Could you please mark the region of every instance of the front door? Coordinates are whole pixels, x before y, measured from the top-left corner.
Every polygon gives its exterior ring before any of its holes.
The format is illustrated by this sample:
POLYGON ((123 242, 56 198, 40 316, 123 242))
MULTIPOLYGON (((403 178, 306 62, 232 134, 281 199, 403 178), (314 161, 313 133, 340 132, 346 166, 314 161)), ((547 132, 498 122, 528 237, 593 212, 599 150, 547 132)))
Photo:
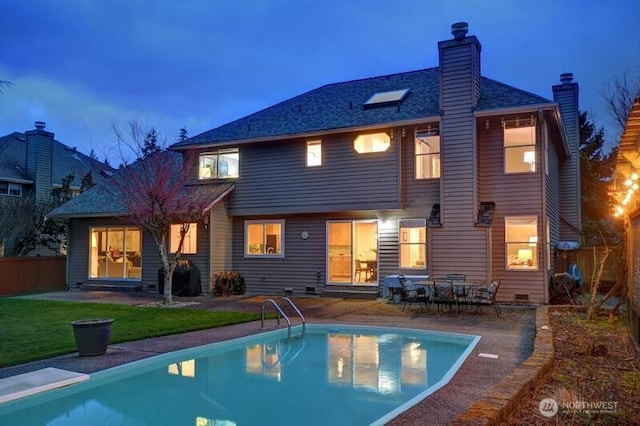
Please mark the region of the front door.
POLYGON ((328 284, 354 285, 378 285, 377 278, 378 225, 376 220, 368 220, 364 221, 333 221, 327 222, 327 270, 328 284))

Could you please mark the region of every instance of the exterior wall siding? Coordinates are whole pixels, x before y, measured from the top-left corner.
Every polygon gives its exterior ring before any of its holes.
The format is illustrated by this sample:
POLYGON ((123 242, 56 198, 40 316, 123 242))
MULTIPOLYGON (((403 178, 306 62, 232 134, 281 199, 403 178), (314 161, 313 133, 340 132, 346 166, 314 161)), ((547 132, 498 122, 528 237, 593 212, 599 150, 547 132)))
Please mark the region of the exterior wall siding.
POLYGON ((576 83, 553 86, 554 100, 560 104, 560 108, 568 139, 570 152, 570 156, 560 164, 560 208, 563 220, 567 226, 562 227, 560 239, 579 241, 581 225, 580 204, 579 135, 578 98, 578 88, 576 83))
MULTIPOLYGON (((69 241, 71 242, 67 256, 67 285, 74 286, 78 283, 96 282, 119 282, 115 279, 103 280, 89 278, 89 239, 91 227, 112 226, 127 226, 120 220, 116 218, 92 218, 90 219, 75 219, 71 221, 68 230, 69 241)), ((153 238, 145 232, 142 236, 142 269, 141 282, 144 290, 158 291, 158 273, 161 267, 159 253, 153 238)), ((205 230, 202 224, 198 224, 198 253, 194 255, 183 255, 181 259, 192 261, 199 270, 203 291, 206 291, 209 271, 209 245, 208 230, 205 230)), ((134 280, 121 280, 128 283, 137 282, 134 280)))
MULTIPOLYGON (((515 271, 507 270, 505 235, 505 216, 538 216, 538 242, 545 241, 543 206, 544 191, 542 183, 544 172, 540 154, 537 155, 536 173, 512 174, 504 174, 503 130, 500 124, 502 116, 489 119, 489 130, 484 129, 479 132, 479 161, 482 166, 480 176, 482 189, 480 193, 482 201, 492 201, 496 202, 491 235, 492 252, 490 277, 496 278, 502 276, 502 284, 497 297, 499 301, 513 302, 516 294, 526 294, 532 303, 544 303, 546 298, 544 258, 546 249, 541 242, 537 247, 539 270, 515 271)), ((541 146, 541 137, 540 126, 538 126, 536 149, 539 154, 541 146)), ((505 115, 505 120, 511 119, 505 115)))
POLYGON ((387 152, 359 154, 353 149, 353 140, 357 133, 328 136, 322 139, 322 165, 317 167, 306 167, 306 139, 260 143, 240 146, 240 177, 237 181, 234 194, 229 203, 229 214, 236 216, 263 214, 279 214, 360 210, 369 210, 377 206, 381 208, 396 208, 400 205, 398 189, 398 145, 394 137, 387 152))
POLYGON ((210 269, 208 288, 211 293, 212 287, 211 283, 215 275, 225 271, 231 271, 233 267, 232 257, 233 243, 232 227, 233 219, 226 214, 226 200, 217 204, 212 210, 209 217, 210 229, 209 236, 210 246, 209 250, 211 254, 209 271, 210 269))
POLYGON ((52 190, 53 158, 53 133, 42 130, 33 130, 25 132, 27 140, 27 173, 34 182, 34 188, 36 199, 41 199, 49 196, 52 190))
POLYGON ((442 228, 432 228, 431 237, 430 271, 434 277, 445 276, 450 273, 465 273, 468 279, 479 280, 488 280, 489 273, 487 262, 489 243, 487 229, 475 226, 478 208, 478 176, 476 131, 473 111, 479 98, 480 70, 480 45, 475 37, 469 37, 462 40, 452 40, 439 43, 440 55, 440 104, 442 112, 441 131, 441 160, 442 164, 441 211, 442 228), (463 251, 465 258, 460 258, 463 251))

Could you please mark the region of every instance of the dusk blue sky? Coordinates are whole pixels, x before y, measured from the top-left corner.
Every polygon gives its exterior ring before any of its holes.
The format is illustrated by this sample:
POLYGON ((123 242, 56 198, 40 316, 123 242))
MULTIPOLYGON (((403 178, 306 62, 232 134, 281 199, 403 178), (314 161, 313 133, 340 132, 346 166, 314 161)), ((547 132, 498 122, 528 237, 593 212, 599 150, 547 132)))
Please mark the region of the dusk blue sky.
POLYGON ((0 17, 0 79, 13 83, 0 93, 0 135, 32 129, 34 121, 44 121, 59 141, 88 153, 93 148, 100 158, 115 156, 113 125, 125 126, 131 120, 156 128, 169 143, 175 142, 179 129, 186 126, 190 137, 325 84, 439 66, 437 42, 451 38, 450 25, 458 21, 469 22, 469 34, 477 36, 482 46, 482 75, 551 99, 551 86, 559 83, 560 73, 572 72, 580 86, 580 109, 588 111, 595 124, 606 128, 609 144, 617 136, 609 122, 602 96, 615 77, 640 77, 640 0, 540 0, 533 2, 510 0, 473 1, 381 0, 211 0, 11 0, 3 2, 0 17))

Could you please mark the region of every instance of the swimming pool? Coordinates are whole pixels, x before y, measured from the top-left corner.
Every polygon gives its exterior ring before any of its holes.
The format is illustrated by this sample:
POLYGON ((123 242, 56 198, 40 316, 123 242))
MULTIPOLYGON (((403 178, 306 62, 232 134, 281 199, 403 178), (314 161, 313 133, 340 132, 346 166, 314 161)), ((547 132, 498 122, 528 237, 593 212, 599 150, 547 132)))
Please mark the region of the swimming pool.
POLYGON ((479 336, 408 329, 358 326, 308 324, 303 338, 295 338, 301 329, 294 326, 291 341, 284 329, 165 354, 92 374, 88 381, 0 405, 0 425, 89 425, 107 424, 130 425, 191 425, 195 426, 273 424, 282 425, 383 424, 423 399, 447 383, 479 341, 479 336))

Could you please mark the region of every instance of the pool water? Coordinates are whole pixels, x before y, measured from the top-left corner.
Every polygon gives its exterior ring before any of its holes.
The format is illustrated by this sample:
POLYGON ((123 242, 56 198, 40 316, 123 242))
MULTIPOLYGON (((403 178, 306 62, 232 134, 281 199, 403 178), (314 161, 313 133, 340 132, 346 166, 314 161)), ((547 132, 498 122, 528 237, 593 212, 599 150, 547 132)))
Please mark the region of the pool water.
POLYGON ((220 425, 310 425, 347 424, 352 425, 383 424, 423 399, 448 382, 478 342, 479 336, 407 329, 335 325, 307 325, 305 336, 300 339, 301 327, 293 327, 291 340, 287 339, 287 330, 279 330, 166 354, 92 374, 89 381, 0 405, 0 425, 179 425, 205 426, 220 425))

